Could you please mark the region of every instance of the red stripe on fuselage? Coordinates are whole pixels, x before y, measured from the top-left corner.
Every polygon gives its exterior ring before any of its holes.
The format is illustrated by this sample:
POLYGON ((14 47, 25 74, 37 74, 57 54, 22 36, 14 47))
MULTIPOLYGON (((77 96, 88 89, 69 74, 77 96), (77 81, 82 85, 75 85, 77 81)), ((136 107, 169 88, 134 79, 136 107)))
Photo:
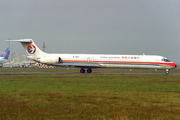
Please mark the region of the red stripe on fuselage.
POLYGON ((64 60, 61 62, 76 62, 80 63, 78 62, 89 63, 115 63, 119 64, 117 63, 124 64, 122 63, 129 64, 127 63, 132 64, 152 64, 156 65, 157 64, 165 66, 176 67, 176 64, 172 62, 158 62, 160 63, 154 62, 141 62, 127 61, 94 61, 80 60, 64 60))

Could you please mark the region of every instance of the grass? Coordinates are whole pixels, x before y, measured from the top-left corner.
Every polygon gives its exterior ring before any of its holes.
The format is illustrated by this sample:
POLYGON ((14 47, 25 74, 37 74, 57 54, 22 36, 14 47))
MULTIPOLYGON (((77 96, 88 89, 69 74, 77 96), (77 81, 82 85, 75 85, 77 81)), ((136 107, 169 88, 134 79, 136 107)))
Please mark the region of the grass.
MULTIPOLYGON (((180 75, 110 75, 76 74, 65 74, 61 75, 0 75, 0 119, 17 120, 32 120, 36 119, 49 120, 63 119, 70 120, 114 120, 140 120, 145 119, 149 120, 156 119, 180 119, 180 75)), ((33 69, 32 72, 38 72, 45 71, 48 69, 33 69)), ((25 72, 31 72, 31 69, 26 69, 22 71, 25 72)), ((58 69, 50 69, 50 72, 53 72, 53 70, 62 71, 58 69)), ((14 70, 18 71, 23 70, 19 69, 10 69, 13 71, 14 70)), ((179 71, 178 70, 170 71, 175 73, 179 71)), ((2 70, 1 68, 1 72, 3 72, 7 69, 2 70)), ((99 68, 99 72, 106 71, 104 70, 100 71, 99 68)), ((69 71, 69 69, 63 69, 65 70, 69 71)), ((117 70, 112 69, 113 72, 117 70)), ((72 70, 73 72, 78 69, 72 70)), ((107 74, 109 71, 107 68, 107 74)))

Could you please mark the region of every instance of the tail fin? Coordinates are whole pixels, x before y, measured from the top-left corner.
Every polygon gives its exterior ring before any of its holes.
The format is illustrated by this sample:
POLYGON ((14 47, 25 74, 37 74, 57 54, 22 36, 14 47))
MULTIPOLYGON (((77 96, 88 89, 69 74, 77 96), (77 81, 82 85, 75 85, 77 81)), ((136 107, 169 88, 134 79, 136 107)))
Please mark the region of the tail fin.
POLYGON ((8 47, 0 54, 0 57, 4 57, 4 59, 8 59, 10 51, 8 47))
POLYGON ((7 54, 6 54, 4 59, 7 59, 7 61, 10 53, 10 50, 8 50, 7 54))
POLYGON ((42 51, 37 47, 32 39, 21 39, 19 40, 6 40, 9 41, 16 41, 20 42, 26 51, 27 55, 28 58, 33 60, 37 60, 38 59, 45 54, 47 54, 42 51))

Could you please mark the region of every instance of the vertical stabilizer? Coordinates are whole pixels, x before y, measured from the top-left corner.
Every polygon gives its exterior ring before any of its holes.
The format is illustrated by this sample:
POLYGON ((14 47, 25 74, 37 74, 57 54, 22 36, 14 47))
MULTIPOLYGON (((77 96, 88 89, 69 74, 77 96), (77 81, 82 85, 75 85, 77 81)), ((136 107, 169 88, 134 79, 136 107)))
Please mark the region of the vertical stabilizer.
POLYGON ((6 40, 9 41, 15 41, 20 42, 26 51, 27 55, 28 58, 34 60, 36 60, 43 56, 45 54, 47 53, 45 53, 38 48, 32 39, 21 39, 19 40, 6 40))
POLYGON ((9 54, 10 54, 10 50, 9 49, 7 53, 4 58, 4 59, 8 60, 9 54))
POLYGON ((4 59, 8 59, 9 53, 10 52, 9 48, 6 48, 0 55, 0 57, 4 57, 4 59))

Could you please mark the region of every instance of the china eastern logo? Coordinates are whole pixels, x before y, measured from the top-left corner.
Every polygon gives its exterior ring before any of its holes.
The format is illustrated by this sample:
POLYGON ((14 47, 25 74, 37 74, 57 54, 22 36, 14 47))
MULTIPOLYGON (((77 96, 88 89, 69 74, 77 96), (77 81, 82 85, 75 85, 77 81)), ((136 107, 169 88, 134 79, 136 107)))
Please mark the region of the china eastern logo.
POLYGON ((27 49, 28 53, 33 54, 36 52, 36 47, 32 44, 28 46, 27 49))

